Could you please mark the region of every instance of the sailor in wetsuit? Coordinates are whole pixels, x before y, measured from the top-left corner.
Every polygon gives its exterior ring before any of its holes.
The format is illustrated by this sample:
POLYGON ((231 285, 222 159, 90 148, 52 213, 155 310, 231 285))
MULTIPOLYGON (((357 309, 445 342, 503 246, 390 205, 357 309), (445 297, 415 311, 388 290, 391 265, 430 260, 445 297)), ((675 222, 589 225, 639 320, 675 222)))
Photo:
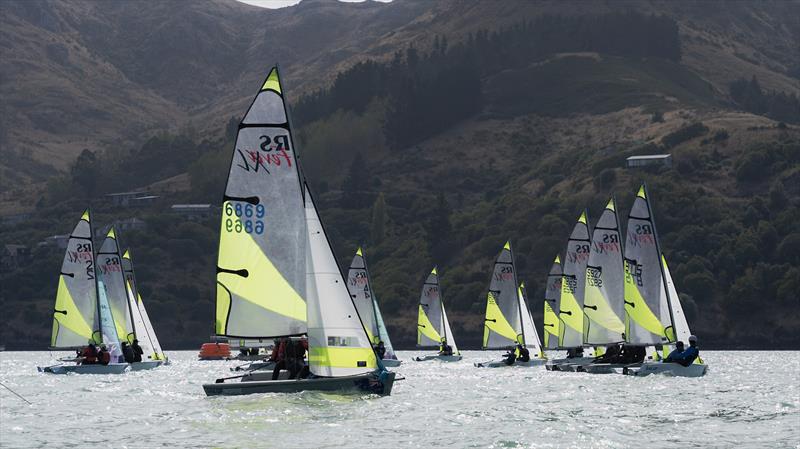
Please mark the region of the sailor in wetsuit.
POLYGON ((530 360, 530 354, 528 349, 519 343, 517 346, 517 350, 518 354, 517 360, 521 362, 529 362, 530 360))
POLYGON ((683 358, 683 354, 685 349, 683 341, 676 341, 676 348, 662 361, 665 363, 679 363, 683 358))
POLYGON ((677 362, 686 367, 687 367, 693 363, 695 359, 699 358, 699 349, 697 345, 697 337, 692 334, 689 338, 690 347, 685 350, 682 355, 681 359, 677 362))
POLYGON ((517 358, 515 349, 514 348, 510 348, 504 356, 503 360, 505 364, 509 366, 514 364, 517 358))

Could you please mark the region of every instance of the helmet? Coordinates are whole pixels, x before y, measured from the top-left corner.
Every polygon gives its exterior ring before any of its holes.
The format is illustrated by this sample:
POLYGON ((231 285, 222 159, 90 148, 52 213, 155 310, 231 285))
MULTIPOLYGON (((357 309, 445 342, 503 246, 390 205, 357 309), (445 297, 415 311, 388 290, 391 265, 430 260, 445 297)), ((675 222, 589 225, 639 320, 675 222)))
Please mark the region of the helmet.
POLYGON ((695 335, 692 335, 688 338, 689 342, 697 342, 698 339, 697 338, 695 335))

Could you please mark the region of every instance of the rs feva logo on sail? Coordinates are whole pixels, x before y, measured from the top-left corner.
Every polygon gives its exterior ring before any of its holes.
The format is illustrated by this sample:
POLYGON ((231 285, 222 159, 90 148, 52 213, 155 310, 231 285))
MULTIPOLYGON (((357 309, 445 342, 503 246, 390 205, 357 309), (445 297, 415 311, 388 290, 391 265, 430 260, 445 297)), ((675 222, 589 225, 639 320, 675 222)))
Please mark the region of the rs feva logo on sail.
POLYGON ((237 148, 240 159, 238 166, 246 171, 262 172, 270 173, 270 168, 277 167, 292 168, 292 158, 289 151, 289 139, 288 134, 280 134, 275 136, 259 135, 259 150, 237 148))

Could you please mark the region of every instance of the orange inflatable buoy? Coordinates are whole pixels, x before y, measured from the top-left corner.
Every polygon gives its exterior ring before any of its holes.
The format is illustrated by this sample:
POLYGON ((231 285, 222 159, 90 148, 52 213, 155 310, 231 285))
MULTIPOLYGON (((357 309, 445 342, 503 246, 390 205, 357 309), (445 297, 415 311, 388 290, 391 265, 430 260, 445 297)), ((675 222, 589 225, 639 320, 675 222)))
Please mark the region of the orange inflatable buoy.
POLYGON ((230 348, 229 343, 204 343, 201 348, 198 356, 200 360, 223 360, 231 357, 230 348))

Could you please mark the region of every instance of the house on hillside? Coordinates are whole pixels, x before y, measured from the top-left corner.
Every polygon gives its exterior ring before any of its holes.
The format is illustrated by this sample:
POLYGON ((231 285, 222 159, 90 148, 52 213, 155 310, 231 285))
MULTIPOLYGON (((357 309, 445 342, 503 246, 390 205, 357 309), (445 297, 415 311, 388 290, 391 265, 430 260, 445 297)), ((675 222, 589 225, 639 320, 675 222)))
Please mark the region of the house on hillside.
POLYGON ((171 213, 181 216, 190 220, 202 220, 214 216, 217 210, 218 209, 210 204, 173 204, 170 209, 171 213))
POLYGON ((30 258, 31 255, 30 250, 27 246, 18 244, 5 244, 2 253, 0 256, 0 270, 5 271, 10 271, 15 269, 27 262, 30 258))
POLYGON ((655 155, 645 155, 631 156, 626 159, 626 168, 637 168, 647 166, 657 166, 672 167, 672 158, 671 154, 657 154, 655 155))
POLYGON ((50 236, 46 238, 42 241, 38 243, 38 246, 49 246, 54 247, 60 249, 66 249, 70 238, 70 234, 65 234, 63 235, 56 235, 50 236))
POLYGON ((100 239, 104 238, 112 226, 117 231, 122 233, 133 230, 146 230, 147 226, 145 221, 135 217, 114 221, 110 224, 96 230, 95 235, 100 239))

